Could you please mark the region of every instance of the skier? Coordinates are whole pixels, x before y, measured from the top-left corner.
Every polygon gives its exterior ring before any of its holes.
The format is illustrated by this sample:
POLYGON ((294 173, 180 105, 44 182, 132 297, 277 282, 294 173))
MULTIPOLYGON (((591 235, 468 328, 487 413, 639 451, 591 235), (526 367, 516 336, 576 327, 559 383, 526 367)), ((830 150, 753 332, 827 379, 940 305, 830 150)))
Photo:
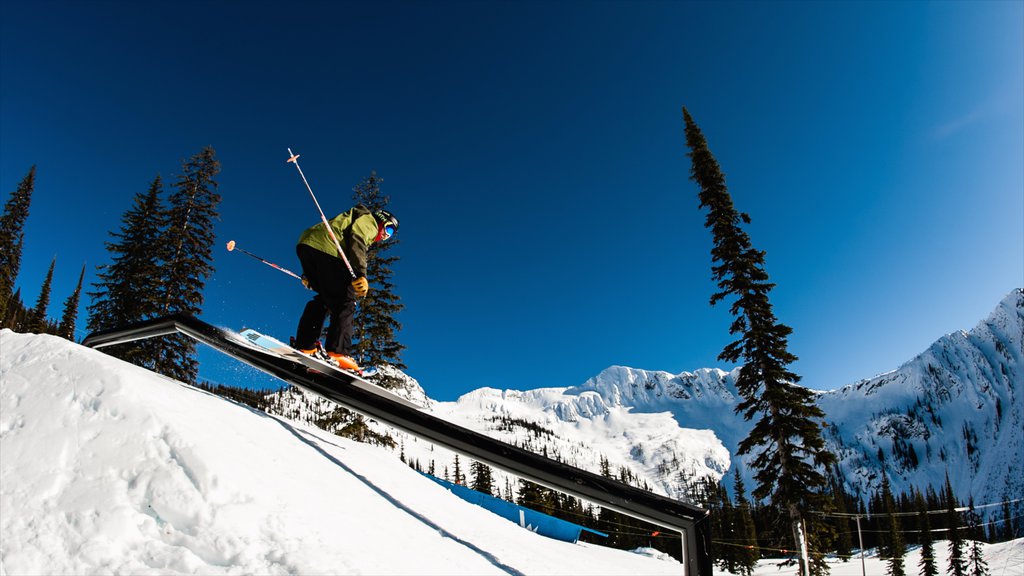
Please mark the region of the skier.
POLYGON ((369 289, 367 278, 367 254, 369 245, 389 239, 398 229, 398 219, 387 210, 372 211, 360 204, 332 219, 330 225, 351 267, 351 274, 345 265, 323 223, 319 223, 302 232, 296 249, 302 268, 302 283, 317 293, 306 305, 300 318, 293 346, 305 354, 316 355, 325 318, 329 314, 329 323, 324 349, 329 359, 342 368, 359 372, 360 368, 351 356, 350 352, 356 298, 365 298, 369 289))

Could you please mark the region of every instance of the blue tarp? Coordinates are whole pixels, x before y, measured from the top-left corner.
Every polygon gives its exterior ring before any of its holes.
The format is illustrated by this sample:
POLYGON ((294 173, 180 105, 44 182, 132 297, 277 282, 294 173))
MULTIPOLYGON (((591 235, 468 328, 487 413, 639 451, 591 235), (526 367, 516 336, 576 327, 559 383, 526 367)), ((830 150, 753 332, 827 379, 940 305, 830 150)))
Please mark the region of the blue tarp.
POLYGON ((573 543, 577 542, 582 530, 604 537, 609 535, 533 510, 529 509, 487 494, 424 473, 427 477, 451 491, 455 495, 467 501, 482 507, 523 527, 544 536, 573 543))

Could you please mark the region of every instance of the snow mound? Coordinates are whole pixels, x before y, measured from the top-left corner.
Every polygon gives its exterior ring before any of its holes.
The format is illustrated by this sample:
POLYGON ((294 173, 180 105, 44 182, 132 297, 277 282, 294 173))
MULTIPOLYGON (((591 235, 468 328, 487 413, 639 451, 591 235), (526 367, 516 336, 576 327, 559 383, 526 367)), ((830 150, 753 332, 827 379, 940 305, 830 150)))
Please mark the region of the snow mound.
POLYGON ((575 545, 546 539, 461 500, 396 460, 393 454, 261 413, 52 336, 25 335, 3 330, 0 339, 0 574, 77 574, 96 573, 167 574, 327 573, 392 574, 681 574, 681 566, 674 561, 590 545, 575 545))

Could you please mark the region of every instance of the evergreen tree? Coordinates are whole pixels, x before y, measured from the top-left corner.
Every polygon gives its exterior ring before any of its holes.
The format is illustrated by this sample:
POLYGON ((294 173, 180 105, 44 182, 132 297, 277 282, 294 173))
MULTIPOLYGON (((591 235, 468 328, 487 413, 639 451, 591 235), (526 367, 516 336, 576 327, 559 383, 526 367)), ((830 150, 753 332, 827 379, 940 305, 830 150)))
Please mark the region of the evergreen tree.
MULTIPOLYGON (((730 311, 735 317, 729 333, 742 335, 739 339, 727 345, 719 356, 720 360, 733 363, 744 360, 736 384, 742 399, 736 409, 747 421, 759 416, 748 436, 740 443, 737 454, 754 454, 752 462, 758 484, 752 495, 757 499, 770 498, 772 503, 786 509, 796 549, 802 550, 810 546, 805 512, 809 509, 823 509, 827 504, 823 496, 826 479, 819 470, 834 462, 834 456, 826 450, 819 423, 824 413, 814 404, 812 391, 796 385, 800 378, 786 367, 798 359, 787 350, 787 338, 792 329, 776 321, 768 295, 773 287, 765 270, 764 252, 755 249, 740 223, 749 224, 750 217, 735 210, 725 179, 700 130, 684 107, 687 141, 692 162, 691 178, 700 186, 700 207, 709 209, 705 225, 713 231, 713 276, 720 290, 711 297, 712 306, 729 297, 735 298, 730 311)), ((800 560, 802 574, 821 574, 829 572, 822 554, 811 554, 811 567, 800 560)))
POLYGON ((56 258, 54 257, 49 268, 38 297, 36 305, 32 310, 29 315, 26 327, 27 332, 42 334, 50 332, 49 325, 47 318, 47 309, 49 305, 52 280, 55 266, 56 258))
POLYGON ((948 573, 952 576, 967 576, 967 566, 964 557, 964 543, 959 529, 960 515, 956 510, 958 502, 954 493, 947 473, 944 493, 946 508, 946 520, 948 528, 949 548, 949 568, 948 573))
POLYGON ((968 523, 971 540, 969 555, 967 566, 970 576, 989 576, 988 566, 984 558, 981 543, 983 538, 980 526, 980 518, 975 509, 973 497, 969 501, 968 523))
MULTIPOLYGON (((155 317, 161 314, 162 292, 160 282, 160 244, 162 238, 165 215, 161 202, 162 180, 157 175, 146 192, 136 194, 131 207, 122 216, 120 230, 110 233, 114 240, 104 244, 111 255, 112 263, 100 265, 98 269, 98 280, 92 285, 96 290, 88 293, 92 301, 87 310, 89 314, 87 325, 89 331, 104 330, 155 317)), ((120 359, 151 369, 155 366, 158 340, 151 339, 102 348, 104 352, 120 359)))
POLYGON ((1008 496, 1004 496, 1004 501, 1001 508, 1003 517, 1002 524, 1002 529, 999 538, 1003 541, 1013 540, 1016 536, 1013 519, 1013 514, 1010 502, 1011 498, 1008 496))
POLYGON ((852 531, 849 518, 849 511, 855 507, 851 503, 851 499, 844 487, 838 467, 833 467, 834 472, 830 477, 830 492, 836 514, 835 522, 836 538, 835 550, 838 557, 844 562, 848 562, 853 550, 852 531))
POLYGON ((903 559, 906 553, 906 546, 902 536, 902 530, 892 492, 888 477, 883 468, 882 498, 884 502, 888 521, 888 540, 883 549, 882 557, 887 557, 889 560, 887 573, 891 576, 905 576, 904 563, 903 559))
POLYGON ((931 533, 931 523, 928 511, 927 503, 924 497, 919 491, 916 496, 916 506, 918 514, 920 531, 921 531, 921 558, 919 562, 919 576, 938 576, 938 568, 935 559, 935 554, 933 540, 931 533))
POLYGON ((454 477, 452 481, 456 484, 462 485, 466 485, 465 477, 461 469, 459 454, 455 454, 454 461, 454 477))
POLYGON ((6 313, 0 320, 2 323, 0 327, 6 327, 19 332, 24 331, 24 327, 27 321, 29 310, 26 310, 21 298, 21 291, 19 287, 10 298, 6 313))
POLYGON ((736 496, 736 525, 735 536, 738 542, 742 547, 736 557, 736 572, 742 576, 751 576, 760 556, 757 547, 757 538, 756 527, 752 515, 751 505, 746 496, 746 488, 737 468, 734 472, 734 492, 736 496))
MULTIPOLYGON (((183 173, 176 182, 169 200, 167 228, 160 244, 166 254, 161 271, 164 313, 184 313, 195 315, 201 314, 205 281, 212 273, 212 247, 215 239, 214 221, 218 219, 217 208, 221 198, 217 191, 217 183, 214 179, 221 169, 212 147, 206 147, 183 164, 183 173)), ((194 383, 198 372, 198 363, 194 356, 196 344, 192 339, 181 335, 163 337, 159 344, 159 350, 155 368, 158 372, 183 382, 194 383)))
POLYGON ((540 511, 545 505, 546 496, 542 487, 539 485, 524 479, 520 479, 516 496, 515 503, 521 506, 531 509, 540 511))
MULTIPOLYGON (((395 339, 402 325, 395 318, 404 307, 395 292, 393 267, 400 258, 391 253, 400 243, 397 236, 387 241, 375 243, 370 246, 368 251, 367 276, 371 289, 367 296, 359 301, 355 316, 354 352, 360 364, 366 366, 377 366, 388 364, 400 369, 406 368, 400 357, 405 347, 395 339)), ((374 171, 354 188, 353 200, 371 210, 386 209, 391 198, 383 194, 380 187, 383 180, 374 171)), ((394 388, 400 381, 381 372, 379 376, 373 378, 376 383, 386 388, 394 388)))
MULTIPOLYGON (((23 248, 24 226, 28 216, 34 185, 36 167, 32 166, 29 171, 9 198, 0 217, 0 321, 6 321, 9 303, 13 301, 14 284, 19 273, 23 248)), ((0 325, 0 327, 14 327, 7 324, 0 325)))
POLYGON ((65 302, 62 317, 57 330, 58 335, 71 341, 75 341, 75 335, 81 291, 84 278, 85 268, 84 264, 75 289, 65 302))
POLYGON ((474 490, 488 494, 493 495, 494 488, 493 483, 493 475, 490 467, 484 463, 473 461, 471 464, 471 469, 472 481, 470 487, 474 490))

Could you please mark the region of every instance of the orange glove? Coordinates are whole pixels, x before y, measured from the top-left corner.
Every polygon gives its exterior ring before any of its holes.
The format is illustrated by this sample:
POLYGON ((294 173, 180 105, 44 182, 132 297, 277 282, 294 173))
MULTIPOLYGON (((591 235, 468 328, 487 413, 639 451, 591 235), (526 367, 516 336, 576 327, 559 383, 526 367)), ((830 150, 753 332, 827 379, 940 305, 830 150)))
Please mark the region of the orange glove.
POLYGON ((360 277, 353 281, 352 285, 355 291, 357 297, 361 298, 365 297, 368 293, 369 287, 366 277, 360 277))

